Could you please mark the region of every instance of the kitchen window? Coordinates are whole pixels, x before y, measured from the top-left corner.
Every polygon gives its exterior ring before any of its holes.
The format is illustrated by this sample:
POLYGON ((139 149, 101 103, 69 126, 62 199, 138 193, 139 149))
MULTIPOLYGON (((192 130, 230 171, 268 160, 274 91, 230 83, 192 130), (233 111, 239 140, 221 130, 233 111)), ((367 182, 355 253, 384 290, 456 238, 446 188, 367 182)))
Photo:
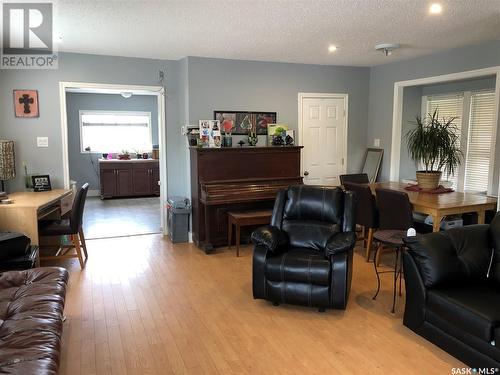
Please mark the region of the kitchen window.
POLYGON ((123 151, 134 152, 142 152, 152 150, 151 112, 107 111, 80 111, 80 144, 82 153, 87 152, 86 148, 90 147, 91 152, 104 153, 119 153, 123 151))

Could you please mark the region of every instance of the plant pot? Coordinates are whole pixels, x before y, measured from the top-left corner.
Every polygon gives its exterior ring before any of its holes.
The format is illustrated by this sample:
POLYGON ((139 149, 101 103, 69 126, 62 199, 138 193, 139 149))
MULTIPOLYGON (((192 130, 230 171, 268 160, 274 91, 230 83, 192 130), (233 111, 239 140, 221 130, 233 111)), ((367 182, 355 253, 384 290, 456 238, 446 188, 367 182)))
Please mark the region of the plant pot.
POLYGON ((119 154, 118 157, 119 160, 130 160, 130 155, 128 154, 119 154))
POLYGON ((431 190, 436 189, 439 185, 442 173, 441 171, 428 171, 430 172, 422 171, 417 171, 416 174, 418 185, 421 189, 426 190, 431 190))

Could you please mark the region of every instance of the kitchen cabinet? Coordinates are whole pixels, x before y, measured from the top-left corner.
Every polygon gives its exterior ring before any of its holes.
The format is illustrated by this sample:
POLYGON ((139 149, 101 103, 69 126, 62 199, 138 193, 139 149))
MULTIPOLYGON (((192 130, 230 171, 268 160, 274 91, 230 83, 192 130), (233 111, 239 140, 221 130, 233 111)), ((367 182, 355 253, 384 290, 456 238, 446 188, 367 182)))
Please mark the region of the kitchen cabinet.
POLYGON ((115 160, 109 160, 99 159, 100 194, 102 199, 108 198, 119 197, 148 196, 160 196, 160 191, 158 183, 159 179, 159 161, 154 159, 115 160))

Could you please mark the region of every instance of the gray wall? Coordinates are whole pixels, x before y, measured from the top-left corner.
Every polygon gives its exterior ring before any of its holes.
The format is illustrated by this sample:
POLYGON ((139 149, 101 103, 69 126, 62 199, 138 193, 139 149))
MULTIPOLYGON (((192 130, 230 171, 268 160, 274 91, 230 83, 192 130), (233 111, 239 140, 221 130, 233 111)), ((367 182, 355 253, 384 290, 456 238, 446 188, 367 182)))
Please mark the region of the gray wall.
POLYGON ((469 91, 490 89, 494 89, 495 85, 496 77, 487 77, 480 79, 466 80, 462 80, 445 84, 439 84, 423 86, 422 89, 422 95, 432 95, 453 93, 460 92, 469 91))
POLYGON ((188 123, 195 124, 201 119, 212 118, 213 110, 221 109, 277 111, 279 122, 288 124, 297 131, 297 92, 349 93, 348 172, 355 172, 360 169, 367 145, 373 145, 373 138, 380 138, 385 152, 380 179, 389 179, 393 92, 394 82, 492 66, 500 64, 500 40, 407 61, 369 68, 309 65, 228 60, 191 57, 175 61, 61 53, 59 57, 59 69, 52 71, 20 70, 0 70, 0 137, 16 141, 16 158, 18 177, 10 183, 10 190, 23 189, 21 162, 26 161, 31 172, 49 173, 56 188, 62 185, 62 158, 59 97, 59 81, 66 81, 120 84, 158 85, 158 69, 166 72, 167 155, 169 194, 189 195, 189 163, 185 137, 181 135, 180 127, 188 123), (40 117, 35 119, 16 119, 13 112, 12 89, 30 88, 39 90, 40 117), (49 136, 49 148, 36 148, 36 136, 49 136))
POLYGON ((380 178, 380 180, 389 180, 392 125, 393 104, 394 82, 427 77, 477 69, 500 65, 500 41, 494 41, 473 46, 451 50, 436 54, 406 61, 393 63, 372 67, 370 74, 368 127, 367 136, 368 144, 372 144, 374 138, 381 138, 381 147, 385 149, 380 178))
MULTIPOLYGON (((287 124, 298 133, 298 92, 337 93, 349 93, 348 134, 348 152, 347 169, 350 173, 359 171, 365 154, 366 146, 366 129, 368 109, 368 90, 369 68, 275 63, 188 57, 189 85, 189 122, 195 124, 201 119, 212 119, 214 110, 231 110, 270 111, 277 112, 277 122, 287 124)), ((265 145, 265 137, 259 140, 259 145, 265 145)))
MULTIPOLYGON (((411 122, 414 122, 417 115, 420 116, 422 95, 422 86, 417 86, 415 87, 405 87, 403 93, 403 102, 402 141, 401 139, 402 144, 400 156, 400 179, 415 179, 416 164, 410 159, 406 145, 406 133, 413 127, 411 122)), ((390 158, 390 154, 386 156, 390 158)))
MULTIPOLYGON (((182 149, 181 144, 183 140, 179 130, 179 99, 177 71, 179 62, 145 59, 63 53, 59 55, 59 70, 0 70, 0 85, 0 134, 2 138, 15 140, 16 144, 16 162, 17 178, 9 183, 9 190, 23 189, 23 183, 21 162, 26 160, 30 171, 50 174, 54 187, 61 187, 63 183, 62 177, 62 157, 59 90, 59 81, 67 81, 121 84, 158 85, 158 70, 164 70, 166 74, 167 137, 167 157, 174 160, 182 149), (14 117, 12 97, 12 89, 37 89, 39 94, 40 110, 40 117, 33 119, 19 119, 14 117), (49 136, 49 148, 36 148, 36 136, 49 136)), ((178 175, 185 176, 186 160, 181 160, 176 163, 171 163, 168 171, 169 185, 169 193, 182 193, 186 191, 185 178, 177 179, 178 175)))
POLYGON ((156 96, 134 95, 129 98, 124 98, 120 95, 116 94, 66 93, 67 105, 68 135, 69 166, 70 179, 75 180, 79 186, 88 181, 90 185, 90 189, 99 189, 99 185, 98 178, 96 174, 97 167, 97 159, 102 155, 99 153, 92 153, 89 157, 89 153, 81 153, 80 142, 80 127, 79 110, 103 110, 126 111, 136 111, 151 112, 151 118, 152 144, 158 144, 158 121, 157 100, 156 96), (90 161, 90 156, 94 162, 95 170, 90 161))

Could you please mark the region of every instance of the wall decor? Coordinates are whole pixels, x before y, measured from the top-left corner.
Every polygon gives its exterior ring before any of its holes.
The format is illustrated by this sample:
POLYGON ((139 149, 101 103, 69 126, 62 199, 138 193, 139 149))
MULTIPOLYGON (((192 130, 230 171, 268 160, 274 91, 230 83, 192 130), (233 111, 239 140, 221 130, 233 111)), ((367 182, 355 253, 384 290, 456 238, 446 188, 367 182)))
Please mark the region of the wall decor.
POLYGON ((288 125, 284 124, 277 124, 273 123, 268 125, 268 140, 267 144, 270 145, 284 145, 285 143, 286 134, 289 128, 288 125), (282 143, 276 138, 282 138, 282 143), (276 142, 272 141, 276 140, 276 142))
POLYGON ((13 90, 14 98, 14 104, 15 116, 19 118, 32 118, 39 117, 39 109, 38 94, 37 90, 13 90))
POLYGON ((268 135, 268 124, 276 123, 277 117, 276 112, 261 112, 239 111, 214 111, 214 119, 219 120, 222 128, 226 133, 238 135, 246 135, 250 133, 255 133, 258 135, 268 135))
POLYGON ((199 131, 201 143, 201 147, 211 147, 220 148, 222 144, 221 135, 221 129, 220 131, 221 126, 219 120, 199 120, 199 131))
POLYGON ((34 192, 50 191, 51 190, 51 186, 50 179, 49 175, 35 175, 31 176, 32 180, 32 183, 34 192))

